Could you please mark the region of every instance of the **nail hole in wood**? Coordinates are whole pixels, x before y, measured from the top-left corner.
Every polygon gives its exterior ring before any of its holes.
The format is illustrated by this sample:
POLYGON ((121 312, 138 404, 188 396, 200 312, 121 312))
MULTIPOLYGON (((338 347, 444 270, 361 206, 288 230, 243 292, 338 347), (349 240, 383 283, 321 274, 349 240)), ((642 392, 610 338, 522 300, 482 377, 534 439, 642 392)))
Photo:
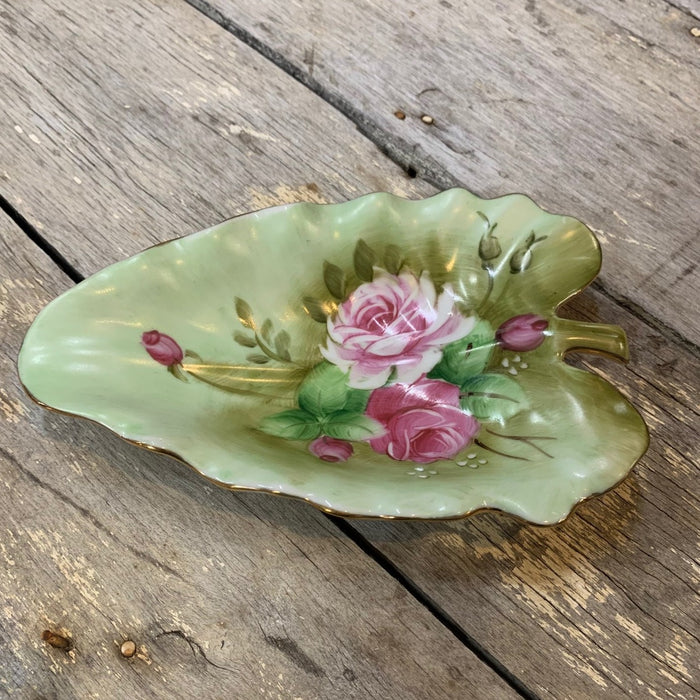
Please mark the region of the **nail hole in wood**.
POLYGON ((73 646, 72 640, 68 637, 52 631, 50 630, 44 630, 41 636, 42 640, 54 648, 62 650, 67 652, 71 650, 73 646))

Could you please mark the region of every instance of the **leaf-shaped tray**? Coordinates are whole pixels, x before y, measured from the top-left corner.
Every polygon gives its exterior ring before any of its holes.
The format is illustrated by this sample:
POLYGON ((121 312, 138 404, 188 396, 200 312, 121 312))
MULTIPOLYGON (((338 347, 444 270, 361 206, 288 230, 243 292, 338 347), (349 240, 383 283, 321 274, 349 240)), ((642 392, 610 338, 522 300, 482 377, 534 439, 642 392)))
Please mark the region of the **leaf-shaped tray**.
POLYGON ((58 298, 41 312, 28 332, 19 357, 20 378, 30 395, 45 406, 98 421, 129 441, 176 456, 216 483, 232 488, 272 492, 301 498, 328 512, 369 517, 436 518, 460 517, 481 509, 499 509, 543 525, 563 520, 577 502, 618 484, 645 450, 649 440, 642 418, 617 390, 598 376, 566 365, 562 355, 572 349, 598 351, 626 360, 626 338, 619 327, 563 320, 554 315, 558 305, 588 284, 600 269, 600 250, 594 235, 576 219, 547 213, 522 194, 484 201, 459 188, 417 202, 381 193, 334 205, 299 203, 250 213, 190 236, 162 244, 101 271, 58 298))

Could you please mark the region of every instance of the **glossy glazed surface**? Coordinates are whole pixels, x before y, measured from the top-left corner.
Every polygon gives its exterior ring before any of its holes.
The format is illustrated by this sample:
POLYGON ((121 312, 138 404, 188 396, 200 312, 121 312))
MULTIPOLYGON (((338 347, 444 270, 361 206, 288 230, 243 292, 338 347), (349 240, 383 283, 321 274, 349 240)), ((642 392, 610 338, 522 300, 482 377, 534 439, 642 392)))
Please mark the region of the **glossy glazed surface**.
POLYGON ((457 188, 418 202, 379 193, 336 205, 296 204, 250 213, 188 237, 163 244, 101 271, 48 305, 29 330, 19 358, 20 377, 30 394, 46 406, 98 421, 128 440, 175 454, 212 480, 235 487, 270 491, 303 498, 329 511, 364 516, 434 518, 457 517, 482 508, 497 508, 540 524, 561 521, 578 501, 619 483, 647 447, 647 431, 638 413, 610 383, 562 362, 567 349, 590 349, 626 359, 625 334, 617 327, 558 320, 555 307, 595 278, 600 266, 600 249, 591 231, 574 219, 546 213, 521 194, 485 201, 457 188))

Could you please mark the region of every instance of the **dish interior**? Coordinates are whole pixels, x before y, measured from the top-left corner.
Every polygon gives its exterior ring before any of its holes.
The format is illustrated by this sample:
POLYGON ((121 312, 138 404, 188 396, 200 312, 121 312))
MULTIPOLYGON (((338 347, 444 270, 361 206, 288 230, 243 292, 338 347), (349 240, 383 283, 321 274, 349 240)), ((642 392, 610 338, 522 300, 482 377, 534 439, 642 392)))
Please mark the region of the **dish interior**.
MULTIPOLYGON (((600 266, 600 249, 591 231, 573 218, 546 213, 521 194, 484 201, 462 190, 451 190, 423 201, 409 201, 383 193, 336 205, 294 204, 247 214, 185 238, 159 245, 99 272, 51 303, 38 317, 26 336, 19 360, 20 377, 33 398, 50 407, 100 422, 130 441, 173 453, 209 478, 226 485, 281 493, 305 499, 332 512, 368 516, 427 518, 457 517, 482 508, 500 509, 540 524, 561 521, 582 498, 607 490, 623 478, 647 446, 647 431, 638 413, 613 386, 595 375, 566 365, 563 353, 576 347, 626 355, 624 334, 614 327, 577 324, 556 318, 556 307, 595 278, 600 266), (353 454, 344 461, 325 461, 309 449, 314 439, 291 439, 264 431, 271 416, 299 409, 301 383, 324 359, 320 348, 329 348, 327 314, 334 320, 341 305, 362 286, 403 274, 430 281, 438 298, 451 289, 450 313, 484 324, 488 359, 474 374, 502 375, 521 401, 517 411, 493 405, 478 422, 478 431, 452 456, 428 461, 394 458, 363 439, 350 440, 353 454), (510 319, 528 315, 547 320, 540 345, 520 352, 496 341, 494 332, 510 319), (186 353, 174 368, 154 358, 143 344, 144 332, 165 335, 186 353)), ((361 436, 354 427, 347 436, 361 436)))

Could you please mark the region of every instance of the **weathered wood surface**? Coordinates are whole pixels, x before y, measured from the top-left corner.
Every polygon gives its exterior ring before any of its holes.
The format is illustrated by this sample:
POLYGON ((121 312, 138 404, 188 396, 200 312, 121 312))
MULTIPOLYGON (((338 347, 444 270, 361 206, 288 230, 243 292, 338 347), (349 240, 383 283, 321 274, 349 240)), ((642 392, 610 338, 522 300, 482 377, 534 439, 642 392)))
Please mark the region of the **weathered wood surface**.
POLYGON ((341 201, 372 190, 387 190, 408 196, 432 193, 434 188, 406 177, 401 169, 389 161, 337 111, 191 7, 177 0, 159 0, 144 7, 135 0, 105 4, 63 1, 20 3, 6 8, 0 18, 0 39, 7 71, 0 75, 0 141, 3 145, 0 184, 4 196, 30 220, 70 262, 87 274, 156 242, 195 231, 239 213, 295 199, 341 201), (47 207, 46 190, 51 190, 52 205, 47 207))
MULTIPOLYGON (((147 11, 135 2, 110 4, 111 15, 86 3, 61 3, 57 11, 42 3, 11 9, 0 20, 5 28, 0 38, 11 68, 3 86, 0 127, 5 157, 0 174, 0 190, 84 274, 159 240, 200 228, 241 210, 293 198, 341 199, 378 188, 420 195, 434 191, 425 181, 408 179, 328 105, 189 8, 176 2, 151 3, 147 11)), ((598 293, 589 291, 576 308, 579 315, 623 324, 631 335, 635 357, 628 370, 605 364, 597 366, 642 406, 652 429, 652 448, 633 480, 605 498, 585 506, 563 528, 541 531, 493 515, 453 524, 354 523, 477 640, 543 696, 581 698, 600 694, 692 697, 698 607, 692 598, 697 508, 692 499, 695 403, 691 399, 698 376, 688 355, 598 293)), ((61 450, 65 439, 85 442, 82 454, 87 461, 104 436, 70 420, 49 434, 61 450)), ((142 494, 144 511, 173 487, 170 478, 149 474, 156 491, 142 494)), ((272 498, 237 496, 242 504, 262 504, 258 516, 276 523, 272 498)), ((110 461, 125 460, 130 447, 108 441, 110 461)), ((124 534, 143 538, 134 519, 119 521, 124 534)), ((666 233, 658 262, 668 263, 670 234, 666 233)), ((93 479, 111 467, 98 454, 93 479)), ((169 462, 160 460, 161 469, 188 478, 169 462)), ((202 523, 200 537, 211 538, 211 522, 202 523)), ((304 506, 287 503, 293 521, 304 506)), ((201 518, 202 506, 194 505, 189 517, 201 518)), ((191 620, 204 615, 194 604, 191 620)), ((141 483, 133 472, 132 491, 141 483)), ((560 188, 544 184, 550 195, 560 188)))
POLYGON ((442 187, 458 182, 484 197, 515 191, 527 192, 546 208, 576 215, 599 232, 605 255, 599 286, 626 303, 643 309, 697 344, 700 339, 700 323, 693 304, 700 282, 700 240, 697 217, 700 204, 700 42, 689 30, 700 25, 697 1, 687 4, 696 17, 663 0, 626 3, 615 0, 531 0, 505 3, 422 0, 415 2, 342 2, 189 0, 247 40, 259 42, 259 48, 356 119, 361 128, 398 158, 442 187), (434 118, 432 126, 420 121, 424 113, 434 118), (393 116, 398 108, 408 116, 402 121, 393 116))
POLYGON ((523 526, 504 516, 486 515, 439 526, 414 523, 359 522, 355 526, 420 587, 428 590, 437 604, 541 697, 562 698, 616 697, 695 698, 700 691, 698 631, 700 627, 698 525, 700 521, 698 443, 698 361, 598 293, 587 291, 571 307, 576 317, 589 320, 612 319, 626 328, 632 340, 633 361, 627 367, 598 359, 584 363, 618 386, 642 412, 651 432, 651 447, 628 480, 608 494, 584 504, 561 526, 546 529, 523 526))
POLYGON ((518 695, 479 660, 398 583, 350 541, 327 517, 305 504, 253 494, 241 495, 213 487, 183 464, 128 445, 98 426, 47 412, 32 403, 19 387, 14 364, 26 326, 41 307, 72 283, 4 215, 0 216, 0 508, 4 516, 0 538, 0 697, 28 698, 110 698, 221 697, 244 698, 468 698, 477 687, 488 697, 510 698, 518 695), (40 638, 45 629, 73 639, 71 652, 51 647, 40 638), (137 653, 129 660, 120 655, 120 645, 128 638, 137 644, 137 653))

